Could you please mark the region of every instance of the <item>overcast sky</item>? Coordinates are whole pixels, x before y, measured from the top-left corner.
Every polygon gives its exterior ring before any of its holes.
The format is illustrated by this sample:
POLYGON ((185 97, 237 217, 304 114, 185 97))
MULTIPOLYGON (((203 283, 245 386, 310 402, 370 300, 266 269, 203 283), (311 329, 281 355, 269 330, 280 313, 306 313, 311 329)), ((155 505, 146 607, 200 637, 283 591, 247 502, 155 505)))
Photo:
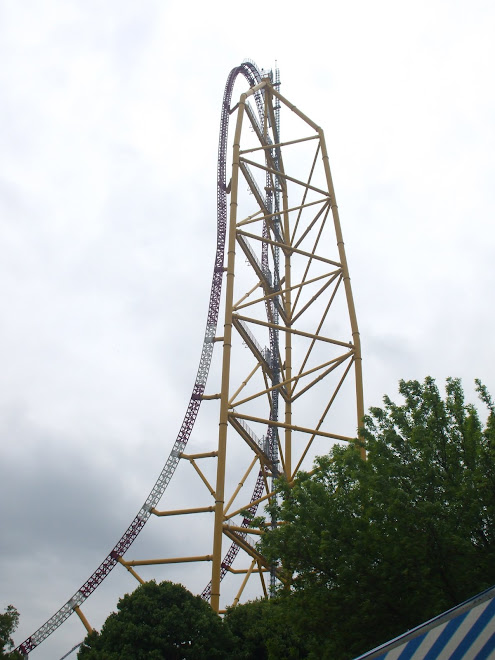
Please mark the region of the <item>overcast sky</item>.
MULTIPOLYGON (((379 405, 384 393, 395 395, 398 379, 460 376, 473 402, 473 380, 480 377, 495 394, 494 333, 495 88, 493 82, 495 5, 483 0, 374 1, 246 4, 108 0, 0 0, 0 518, 0 610, 12 602, 22 614, 16 643, 33 632, 75 592, 114 545, 147 496, 180 426, 199 361, 215 247, 216 157, 221 100, 227 73, 247 56, 268 70, 279 62, 283 94, 325 129, 363 343, 366 406, 379 405)), ((93 625, 99 627, 121 594, 136 585, 122 570, 83 607, 93 625)), ((40 660, 58 658, 84 637, 83 625, 74 617, 31 656, 40 660)), ((163 540, 158 526, 138 540, 135 555, 159 556, 172 548, 176 538, 163 540)), ((190 585, 201 590, 205 577, 191 567, 190 585)), ((186 487, 178 482, 170 496, 186 487)), ((188 529, 175 532, 187 539, 188 529)))

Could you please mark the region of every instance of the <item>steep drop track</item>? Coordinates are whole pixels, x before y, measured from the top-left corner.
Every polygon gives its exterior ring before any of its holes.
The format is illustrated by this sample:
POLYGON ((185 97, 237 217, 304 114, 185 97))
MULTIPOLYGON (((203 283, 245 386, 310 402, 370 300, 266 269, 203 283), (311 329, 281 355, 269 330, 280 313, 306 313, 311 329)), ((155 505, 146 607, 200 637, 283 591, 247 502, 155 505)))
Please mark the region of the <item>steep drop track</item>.
MULTIPOLYGON (((178 465, 180 457, 188 442, 198 414, 206 384, 211 363, 219 313, 224 269, 224 255, 227 221, 227 196, 226 173, 227 149, 231 96, 238 75, 244 76, 251 88, 261 81, 261 72, 253 62, 245 61, 240 65, 231 70, 226 83, 222 105, 217 168, 217 244, 207 319, 199 367, 189 403, 181 426, 173 447, 157 480, 145 501, 125 532, 110 552, 88 579, 62 607, 15 650, 25 655, 37 647, 67 619, 97 588, 109 574, 133 543, 149 519, 151 513, 162 497, 178 465)), ((225 567, 231 564, 239 548, 234 544, 229 550, 222 564, 225 567)), ((255 97, 258 112, 262 125, 263 107, 261 93, 258 92, 255 97)), ((209 586, 203 591, 203 597, 209 597, 209 586)), ((252 501, 259 497, 256 487, 252 501)))

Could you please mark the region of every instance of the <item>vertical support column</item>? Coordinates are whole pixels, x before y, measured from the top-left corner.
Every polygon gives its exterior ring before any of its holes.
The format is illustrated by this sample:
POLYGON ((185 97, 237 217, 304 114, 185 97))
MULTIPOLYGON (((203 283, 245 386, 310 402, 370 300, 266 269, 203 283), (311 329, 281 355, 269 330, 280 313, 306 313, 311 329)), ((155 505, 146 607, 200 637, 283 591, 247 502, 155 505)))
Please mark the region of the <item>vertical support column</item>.
MULTIPOLYGON (((285 476, 289 482, 292 478, 292 431, 290 427, 292 424, 292 385, 290 381, 292 377, 292 334, 289 332, 285 332, 285 379, 287 382, 287 392, 288 396, 285 405, 285 417, 284 422, 288 425, 285 429, 284 435, 285 441, 284 453, 285 463, 285 476)), ((291 263, 292 253, 288 250, 285 254, 284 274, 285 278, 284 286, 285 290, 284 299, 284 308, 286 319, 286 326, 290 326, 292 313, 291 276, 291 263)), ((288 207, 287 182, 284 179, 282 186, 283 221, 284 231, 284 242, 289 246, 290 238, 290 229, 288 207)), ((280 170, 283 171, 283 165, 280 161, 280 170)))
MULTIPOLYGON (((284 331, 284 379, 287 383, 287 399, 285 403, 285 412, 284 421, 287 426, 284 431, 284 473, 289 482, 292 478, 292 431, 290 427, 292 423, 292 386, 290 382, 292 375, 292 334, 284 331)), ((278 177, 278 183, 282 192, 283 239, 286 246, 290 247, 290 235, 291 237, 288 207, 289 209, 287 182, 283 175, 284 169, 282 154, 279 153, 278 168, 282 176, 278 177)), ((283 300, 286 328, 291 326, 292 308, 291 275, 291 265, 292 253, 288 249, 284 254, 284 289, 283 300)), ((275 123, 277 122, 273 107, 273 95, 279 97, 272 86, 268 86, 266 92, 269 96, 271 105, 271 114, 275 123)))
MULTIPOLYGON (((292 480, 292 431, 290 427, 292 423, 292 388, 290 381, 292 374, 292 333, 284 332, 285 337, 284 346, 284 379, 287 383, 287 399, 285 403, 285 412, 284 421, 286 425, 284 432, 284 472, 287 480, 292 480)), ((292 313, 291 274, 291 262, 292 254, 289 250, 284 252, 284 293, 282 297, 283 301, 286 328, 290 326, 292 313)), ((284 177, 280 176, 275 179, 282 190, 283 242, 290 248, 290 233, 288 193, 287 188, 287 182, 284 177)), ((273 102, 274 88, 270 83, 265 90, 267 105, 266 115, 270 115, 272 121, 277 127, 278 134, 278 121, 274 109, 273 102)), ((278 167, 280 174, 284 174, 282 155, 279 151, 278 167)), ((274 93, 277 98, 280 94, 274 93)))
POLYGON ((228 424, 230 373, 232 338, 232 320, 235 268, 235 252, 238 191, 240 139, 247 95, 243 94, 240 99, 233 148, 233 160, 228 245, 226 283, 224 335, 221 390, 217 474, 215 496, 215 513, 213 539, 212 577, 211 584, 211 606, 217 613, 220 608, 220 588, 225 488, 226 458, 228 424))
MULTIPOLYGON (((340 221, 330 168, 328 155, 324 135, 322 129, 318 127, 318 131, 320 138, 320 144, 328 189, 330 193, 330 201, 338 247, 340 261, 342 266, 343 276, 343 280, 350 319, 354 350, 355 381, 356 393, 357 415, 357 426, 358 430, 362 426, 364 414, 363 380, 362 373, 362 360, 360 338, 351 285, 340 221)), ((360 448, 361 458, 366 459, 366 454, 364 448, 360 448)))

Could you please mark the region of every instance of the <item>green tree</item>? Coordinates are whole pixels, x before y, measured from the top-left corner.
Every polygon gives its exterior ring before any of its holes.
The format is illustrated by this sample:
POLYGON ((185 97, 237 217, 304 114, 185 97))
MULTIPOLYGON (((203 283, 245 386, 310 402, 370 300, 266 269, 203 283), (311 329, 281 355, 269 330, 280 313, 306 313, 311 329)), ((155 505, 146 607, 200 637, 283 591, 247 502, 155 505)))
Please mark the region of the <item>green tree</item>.
POLYGON ((362 461, 353 447, 336 446, 328 456, 318 459, 315 473, 299 475, 292 488, 282 482, 280 503, 275 512, 279 520, 289 523, 263 535, 262 550, 272 560, 277 560, 292 587, 281 594, 295 634, 305 635, 311 658, 349 659, 451 607, 495 583, 495 409, 486 389, 478 382, 478 393, 488 409, 488 419, 484 426, 474 406, 466 404, 459 379, 447 379, 447 397, 443 400, 433 379, 427 378, 424 383, 400 381, 399 390, 405 401, 399 406, 385 396, 383 408, 372 408, 365 420, 364 437, 368 460, 362 461))
POLYGON ((233 660, 274 660, 278 659, 289 660, 296 660, 307 656, 307 648, 305 636, 301 636, 294 628, 290 620, 290 613, 286 599, 276 598, 268 600, 256 600, 228 609, 224 618, 224 625, 229 627, 235 639, 235 649, 231 656, 233 660))
POLYGON ((94 632, 87 636, 78 653, 78 658, 85 660, 175 660, 191 658, 195 659, 202 658, 215 660, 228 657, 233 644, 232 637, 228 628, 222 624, 221 618, 198 596, 194 596, 181 585, 168 582, 156 583, 152 581, 139 586, 132 594, 128 594, 119 600, 117 613, 111 614, 105 622, 100 633, 94 632))
POLYGON ((12 637, 11 637, 18 625, 19 619, 19 614, 15 608, 11 605, 8 605, 3 614, 0 614, 0 658, 9 658, 9 660, 20 660, 21 656, 16 652, 11 650, 14 644, 12 637))

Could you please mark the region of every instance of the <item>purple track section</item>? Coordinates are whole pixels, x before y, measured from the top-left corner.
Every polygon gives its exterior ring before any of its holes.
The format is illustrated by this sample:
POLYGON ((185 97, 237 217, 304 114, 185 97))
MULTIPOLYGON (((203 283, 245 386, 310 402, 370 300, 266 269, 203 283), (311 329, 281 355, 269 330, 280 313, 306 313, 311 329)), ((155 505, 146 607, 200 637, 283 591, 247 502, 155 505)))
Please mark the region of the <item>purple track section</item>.
MULTIPOLYGON (((73 596, 49 619, 16 649, 21 654, 27 654, 38 646, 66 620, 70 617, 75 607, 81 605, 97 588, 109 574, 137 537, 151 515, 151 510, 158 504, 178 465, 180 453, 184 451, 198 414, 210 367, 219 313, 224 267, 224 255, 227 221, 226 161, 231 98, 235 82, 239 75, 243 75, 251 87, 261 81, 260 71, 254 63, 246 61, 230 71, 225 88, 222 106, 219 141, 217 169, 217 244, 204 341, 198 370, 191 397, 180 429, 169 456, 157 480, 143 505, 121 538, 99 566, 73 596)), ((261 95, 257 94, 255 98, 259 113, 263 112, 262 107, 261 95)), ((230 550, 227 554, 229 558, 233 554, 230 550)))

